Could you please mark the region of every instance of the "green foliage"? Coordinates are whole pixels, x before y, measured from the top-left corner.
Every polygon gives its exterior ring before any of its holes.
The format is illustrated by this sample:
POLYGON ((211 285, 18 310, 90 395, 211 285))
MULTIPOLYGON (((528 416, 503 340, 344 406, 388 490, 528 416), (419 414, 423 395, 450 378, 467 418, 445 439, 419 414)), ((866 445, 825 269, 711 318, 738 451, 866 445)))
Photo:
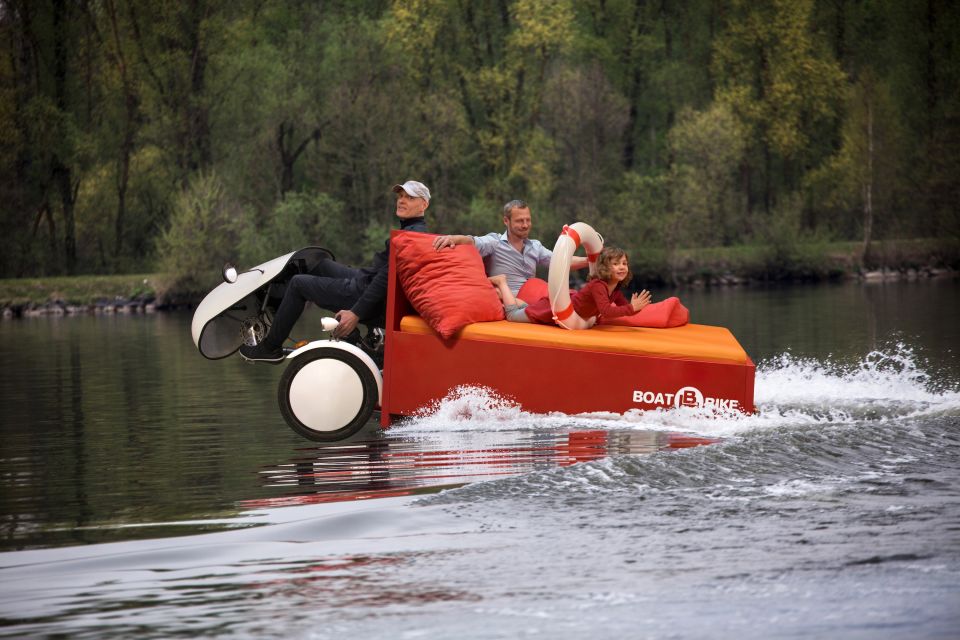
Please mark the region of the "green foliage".
POLYGON ((220 179, 214 174, 199 174, 176 196, 169 225, 159 236, 157 248, 160 269, 168 278, 167 289, 192 294, 209 291, 220 279, 219 268, 227 261, 235 263, 246 256, 237 256, 238 249, 250 235, 250 217, 248 211, 229 198, 220 179))
POLYGON ((866 68, 857 83, 850 88, 847 102, 840 149, 821 166, 807 174, 807 185, 821 215, 823 228, 840 237, 862 237, 870 232, 868 226, 876 227, 879 237, 903 231, 892 227, 897 200, 898 177, 905 172, 902 126, 887 85, 878 80, 872 68, 866 68), (866 221, 868 201, 873 219, 866 221))
MULTIPOLYGON (((499 203, 479 197, 473 199, 467 206, 449 214, 438 224, 431 223, 431 231, 442 233, 481 235, 503 228, 502 215, 502 207, 504 203, 499 203)), ((534 222, 538 226, 542 223, 539 217, 534 222)), ((430 216, 430 209, 426 215, 430 216)))
POLYGON ((624 0, 505 0, 496 3, 402 0, 311 3, 259 0, 53 2, 16 0, 0 12, 0 224, 5 231, 0 276, 141 271, 157 260, 193 288, 216 269, 225 235, 234 259, 255 262, 305 244, 322 243, 351 265, 365 263, 395 224, 390 185, 408 179, 422 179, 435 193, 427 218, 433 230, 479 233, 500 229, 500 206, 514 197, 532 202, 536 235, 549 244, 563 223, 584 219, 670 280, 687 273, 688 249, 770 242, 758 269, 806 260, 785 244, 792 236, 867 241, 876 238, 960 235, 960 9, 945 2, 802 0, 690 0, 679 4, 624 0), (193 243, 197 257, 176 253, 179 243, 193 243), (227 226, 196 226, 207 215, 227 226))
POLYGON ((762 201, 765 212, 769 213, 779 197, 798 189, 796 165, 814 163, 830 147, 816 144, 810 133, 826 137, 833 135, 832 127, 842 98, 844 74, 812 27, 813 0, 777 0, 761 3, 736 0, 725 30, 717 39, 713 67, 721 80, 716 98, 728 105, 745 125, 751 151, 746 168, 752 174, 760 178, 748 193, 748 208, 756 201, 762 201))
POLYGON ((612 228, 610 232, 603 228, 602 233, 607 241, 624 248, 645 247, 649 246, 661 247, 667 244, 670 233, 670 177, 666 175, 652 176, 635 173, 631 173, 624 176, 624 183, 614 203, 611 216, 612 228))
POLYGON ((682 267, 678 252, 679 248, 726 244, 728 238, 742 237, 743 223, 734 188, 736 172, 743 158, 744 146, 741 124, 724 103, 716 103, 703 113, 687 110, 681 113, 669 137, 669 147, 675 162, 668 172, 653 176, 634 173, 628 174, 620 194, 614 202, 615 215, 610 217, 611 230, 603 229, 605 236, 619 245, 643 251, 643 270, 665 269, 670 272, 670 281, 677 281, 677 270, 682 267))
POLYGON ((578 219, 590 220, 601 225, 604 221, 603 196, 612 191, 621 173, 621 147, 613 142, 622 138, 628 119, 628 105, 610 84, 598 64, 558 65, 548 79, 542 121, 550 138, 540 144, 552 143, 541 152, 532 146, 527 150, 541 156, 541 166, 547 163, 553 175, 532 182, 539 187, 530 198, 543 202, 551 201, 563 218, 562 223, 578 219))
POLYGON ((253 262, 261 262, 306 246, 320 246, 331 250, 337 258, 349 263, 361 257, 346 227, 342 214, 343 205, 326 194, 291 193, 276 206, 264 228, 258 232, 245 233, 243 255, 253 262))
POLYGON ((746 151, 745 127, 725 102, 716 102, 703 112, 682 110, 669 134, 669 147, 675 160, 672 177, 673 208, 674 216, 670 224, 679 231, 683 239, 676 240, 683 246, 705 246, 730 244, 743 236, 744 223, 742 199, 736 191, 736 179, 746 151))
MULTIPOLYGON (((391 226, 385 221, 371 220, 363 231, 362 243, 359 247, 363 254, 368 257, 377 252, 384 250, 386 239, 390 236, 391 226)), ((365 257, 364 264, 367 263, 365 257)))
POLYGON ((811 15, 814 4, 812 0, 775 0, 767 3, 733 2, 737 18, 730 21, 728 30, 717 42, 715 65, 726 79, 721 96, 772 151, 786 158, 800 154, 809 144, 808 131, 809 123, 834 116, 841 96, 843 74, 838 64, 817 47, 814 34, 810 32, 811 15))
POLYGON ((800 279, 822 279, 830 275, 830 264, 823 258, 828 240, 822 232, 805 231, 802 226, 802 201, 800 195, 793 195, 783 201, 775 212, 770 223, 753 225, 755 241, 760 248, 759 256, 760 260, 755 266, 757 271, 748 275, 752 278, 761 280, 800 279))
POLYGON ((541 157, 541 153, 549 154, 553 142, 541 131, 539 120, 548 65, 570 46, 573 15, 569 2, 550 0, 516 0, 503 15, 494 5, 456 4, 431 0, 420 0, 416 2, 394 2, 387 25, 386 39, 397 53, 405 70, 427 93, 455 92, 463 106, 468 127, 464 132, 471 138, 487 185, 482 195, 505 200, 520 192, 528 195, 549 193, 553 184, 548 175, 549 159, 541 157))

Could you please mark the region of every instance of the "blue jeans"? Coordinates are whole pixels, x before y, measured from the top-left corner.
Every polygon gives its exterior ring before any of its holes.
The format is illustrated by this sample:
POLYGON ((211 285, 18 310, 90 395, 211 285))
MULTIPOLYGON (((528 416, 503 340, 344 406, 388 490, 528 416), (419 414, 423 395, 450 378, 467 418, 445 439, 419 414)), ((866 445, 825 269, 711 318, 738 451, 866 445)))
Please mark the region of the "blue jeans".
POLYGON ((517 304, 504 305, 505 316, 508 321, 515 322, 531 322, 524 309, 528 306, 526 302, 518 300, 517 304))

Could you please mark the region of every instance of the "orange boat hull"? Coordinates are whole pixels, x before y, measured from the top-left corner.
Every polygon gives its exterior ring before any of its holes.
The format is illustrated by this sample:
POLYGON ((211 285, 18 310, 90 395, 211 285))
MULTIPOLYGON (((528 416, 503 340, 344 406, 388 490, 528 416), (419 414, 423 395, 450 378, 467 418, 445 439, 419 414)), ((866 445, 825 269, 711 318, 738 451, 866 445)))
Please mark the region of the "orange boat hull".
POLYGON ((753 413, 755 365, 727 329, 693 324, 671 329, 600 327, 573 332, 556 327, 499 322, 473 324, 448 341, 432 332, 415 313, 397 281, 392 250, 388 291, 381 423, 385 428, 397 416, 410 416, 446 397, 455 388, 466 385, 483 387, 531 412, 577 414, 595 412, 622 412, 694 405, 753 413))

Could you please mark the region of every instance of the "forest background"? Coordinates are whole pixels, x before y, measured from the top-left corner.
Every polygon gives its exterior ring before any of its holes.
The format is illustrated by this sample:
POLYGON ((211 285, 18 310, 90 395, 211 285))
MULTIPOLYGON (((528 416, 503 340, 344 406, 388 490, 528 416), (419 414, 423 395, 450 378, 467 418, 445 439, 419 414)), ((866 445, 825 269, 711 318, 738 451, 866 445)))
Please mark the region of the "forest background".
POLYGON ((394 225, 391 184, 417 178, 432 187, 429 225, 434 232, 481 233, 501 229, 500 208, 507 199, 523 198, 532 204, 536 236, 549 245, 564 223, 584 219, 632 254, 632 263, 648 278, 674 283, 717 255, 740 256, 743 275, 774 279, 779 274, 830 275, 825 258, 839 246, 847 269, 866 269, 884 240, 906 241, 956 262, 960 216, 960 9, 948 0, 514 0, 296 1, 262 0, 0 0, 0 278, 158 272, 169 274, 166 286, 183 293, 206 291, 226 259, 249 266, 308 244, 326 246, 347 264, 363 264, 394 225))

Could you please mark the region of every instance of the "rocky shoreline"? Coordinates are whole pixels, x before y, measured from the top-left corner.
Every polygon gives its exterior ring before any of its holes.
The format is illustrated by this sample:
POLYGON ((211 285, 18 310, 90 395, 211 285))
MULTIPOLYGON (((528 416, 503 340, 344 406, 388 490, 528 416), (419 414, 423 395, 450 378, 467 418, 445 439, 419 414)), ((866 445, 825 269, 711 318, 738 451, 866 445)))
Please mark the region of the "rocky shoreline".
POLYGON ((826 282, 853 281, 867 283, 874 283, 907 281, 912 282, 919 281, 953 279, 960 277, 960 271, 949 268, 913 268, 901 270, 887 268, 869 271, 845 272, 825 277, 821 275, 807 276, 793 274, 780 278, 758 278, 741 276, 731 273, 701 277, 681 278, 680 285, 696 287, 757 286, 780 284, 792 284, 826 282))
MULTIPOLYGON (((117 296, 111 299, 103 298, 88 304, 78 304, 60 300, 52 300, 46 303, 7 304, 0 307, 0 318, 8 319, 46 317, 132 315, 162 312, 192 310, 201 299, 188 296, 171 297, 137 296, 130 298, 117 296)), ((763 279, 749 278, 730 273, 687 279, 683 279, 679 286, 696 288, 711 287, 766 286, 773 284, 793 284, 820 281, 858 281, 864 283, 879 283, 905 281, 914 282, 933 280, 956 279, 960 276, 960 271, 950 268, 922 268, 894 269, 886 268, 869 271, 847 272, 832 278, 806 278, 794 276, 781 279, 763 279)))
POLYGON ((77 304, 59 300, 55 300, 42 304, 33 303, 9 305, 3 306, 0 315, 4 319, 91 315, 100 316, 150 314, 158 312, 192 309, 196 304, 192 301, 159 301, 154 297, 138 298, 127 298, 117 297, 111 300, 101 299, 89 304, 77 304))

